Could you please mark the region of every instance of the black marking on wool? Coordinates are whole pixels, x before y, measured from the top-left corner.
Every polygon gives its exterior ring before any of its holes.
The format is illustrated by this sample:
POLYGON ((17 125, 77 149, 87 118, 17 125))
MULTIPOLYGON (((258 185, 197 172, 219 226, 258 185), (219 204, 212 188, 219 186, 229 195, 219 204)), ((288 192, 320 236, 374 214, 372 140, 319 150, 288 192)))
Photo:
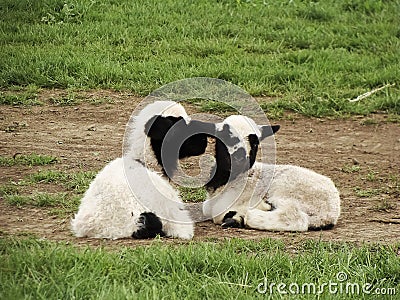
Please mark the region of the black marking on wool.
POLYGON ((307 229, 310 231, 316 231, 325 230, 329 230, 333 229, 333 228, 335 225, 331 223, 332 224, 328 224, 320 226, 314 227, 315 226, 311 226, 307 229))
POLYGON ((242 216, 239 216, 239 221, 232 218, 238 213, 235 211, 228 211, 230 212, 226 213, 223 219, 223 222, 221 226, 224 228, 245 228, 244 219, 242 216))
POLYGON ((217 139, 215 146, 215 152, 216 164, 210 174, 214 173, 214 175, 208 183, 206 184, 207 188, 217 189, 219 187, 227 183, 229 179, 231 171, 231 161, 229 153, 227 148, 225 144, 221 140, 217 139))
POLYGON ((231 218, 237 214, 237 212, 235 211, 229 211, 228 214, 227 212, 223 218, 223 222, 227 221, 226 220, 226 219, 231 218))
POLYGON ((207 184, 206 183, 207 188, 216 189, 221 186, 226 184, 230 180, 235 179, 239 174, 249 170, 249 165, 246 158, 246 150, 242 147, 238 147, 234 153, 230 154, 228 148, 240 144, 240 139, 231 132, 230 125, 224 124, 222 130, 216 131, 214 138, 216 138, 215 153, 216 164, 211 172, 215 174, 207 184))
POLYGON ((250 160, 250 168, 254 165, 256 158, 258 150, 259 144, 260 143, 258 138, 256 134, 251 134, 248 136, 248 140, 250 145, 250 152, 249 156, 250 160))
POLYGON ((213 170, 214 175, 211 179, 207 184, 207 188, 213 188, 214 190, 221 186, 226 184, 229 180, 233 180, 243 173, 247 171, 250 167, 250 163, 246 156, 246 152, 243 147, 239 147, 234 153, 230 154, 227 147, 221 140, 217 139, 215 147, 215 152, 216 164, 213 170))
POLYGON ((145 212, 140 214, 140 216, 138 220, 139 229, 135 232, 133 232, 132 237, 138 239, 148 239, 156 237, 158 235, 162 236, 161 237, 165 236, 165 234, 162 230, 162 223, 158 216, 151 212, 145 212))
POLYGON ((144 167, 146 167, 143 161, 139 160, 140 159, 135 159, 136 162, 140 164, 144 167))

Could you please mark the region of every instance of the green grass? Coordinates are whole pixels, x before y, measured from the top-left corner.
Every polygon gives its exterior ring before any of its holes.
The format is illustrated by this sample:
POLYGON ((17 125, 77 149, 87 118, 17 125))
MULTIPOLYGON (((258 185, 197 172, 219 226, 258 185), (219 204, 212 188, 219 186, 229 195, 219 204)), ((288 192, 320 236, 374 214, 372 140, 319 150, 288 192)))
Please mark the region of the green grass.
POLYGON ((342 172, 347 173, 352 173, 359 172, 361 169, 362 168, 358 165, 352 165, 346 164, 341 168, 342 172))
POLYGON ((80 99, 79 95, 78 98, 75 93, 68 93, 67 95, 59 97, 54 97, 50 98, 50 103, 55 105, 66 106, 75 105, 79 103, 81 99, 80 99))
POLYGON ((185 202, 200 202, 205 201, 207 196, 207 192, 205 188, 204 187, 196 188, 180 186, 179 189, 181 199, 185 202))
POLYGON ((0 188, 0 197, 4 197, 6 195, 14 195, 19 193, 19 189, 16 183, 8 183, 10 184, 1 185, 0 188))
POLYGON ((40 105, 43 103, 39 101, 38 102, 38 98, 37 94, 33 94, 28 92, 16 93, 4 92, 0 92, 0 104, 7 105, 15 105, 13 106, 20 105, 28 106, 33 105, 40 105))
POLYGON ((77 209, 79 204, 80 197, 72 197, 66 193, 56 193, 36 192, 30 195, 21 195, 13 193, 14 194, 6 194, 3 196, 5 200, 9 205, 22 206, 27 205, 37 207, 57 207, 62 208, 65 210, 73 211, 77 209))
MULTIPOLYGON (((397 248, 393 246, 367 246, 355 247, 349 244, 336 244, 310 241, 298 246, 289 248, 282 242, 266 239, 259 241, 247 241, 235 239, 219 243, 208 242, 179 245, 168 245, 156 240, 149 246, 125 247, 114 250, 85 248, 81 250, 69 245, 30 238, 15 239, 4 237, 0 239, 0 298, 6 299, 154 299, 244 299, 269 296, 269 290, 265 296, 257 292, 257 286, 264 284, 280 284, 313 284, 317 286, 331 282, 341 285, 336 275, 341 271, 347 275, 343 288, 349 283, 359 285, 372 284, 371 292, 379 288, 398 292, 400 287, 400 261, 396 254, 397 248)), ((374 299, 375 295, 343 293, 339 294, 341 299, 374 299)), ((323 299, 337 299, 339 292, 331 295, 327 286, 322 295, 323 299)), ((292 299, 315 299, 315 294, 294 295, 292 299)), ((274 287, 272 297, 277 298, 282 297, 274 287)))
POLYGON ((93 171, 81 171, 73 173, 68 173, 56 170, 40 170, 30 175, 23 181, 20 183, 27 185, 38 183, 53 183, 60 184, 68 190, 79 194, 85 192, 89 185, 92 180, 93 180, 97 173, 93 171))
POLYGON ((39 105, 44 104, 38 100, 38 94, 39 90, 36 85, 27 85, 29 86, 23 87, 14 86, 8 87, 8 91, 0 91, 0 105, 21 105, 26 106, 35 105, 39 105))
MULTIPOLYGON (((264 108, 278 116, 285 109, 311 116, 341 116, 345 114, 368 114, 377 110, 400 114, 400 20, 398 16, 400 5, 399 0, 379 1, 344 0, 334 1, 247 1, 225 0, 216 2, 211 0, 191 1, 117 1, 69 0, 19 1, 5 0, 0 3, 0 70, 0 88, 8 90, 18 86, 33 85, 40 88, 64 88, 75 89, 100 88, 127 89, 138 95, 145 95, 166 83, 185 78, 202 76, 224 79, 238 85, 254 95, 272 97, 279 100, 271 104, 260 100, 264 108), (347 100, 388 83, 396 84, 356 103, 351 103, 347 100)), ((2 93, 1 102, 11 104, 20 101, 2 93)), ((68 97, 61 103, 73 104, 74 98, 68 97)))
POLYGON ((77 211, 82 195, 87 189, 90 183, 96 175, 96 172, 90 171, 80 171, 73 173, 69 173, 51 169, 49 170, 39 170, 27 176, 23 179, 16 182, 12 181, 0 186, 0 196, 8 205, 22 207, 20 206, 41 207, 48 208, 48 213, 60 217, 70 216, 72 213, 77 211), (56 190, 61 190, 61 192, 49 192, 46 184, 52 184, 58 186, 56 190))
POLYGON ((382 190, 378 188, 365 188, 355 187, 354 190, 357 196, 362 197, 370 198, 370 197, 378 195, 382 193, 382 190))
POLYGON ((13 157, 8 157, 0 156, 0 166, 13 166, 17 165, 38 166, 47 165, 56 163, 58 160, 57 158, 52 156, 46 155, 42 155, 34 153, 27 155, 16 155, 13 157))

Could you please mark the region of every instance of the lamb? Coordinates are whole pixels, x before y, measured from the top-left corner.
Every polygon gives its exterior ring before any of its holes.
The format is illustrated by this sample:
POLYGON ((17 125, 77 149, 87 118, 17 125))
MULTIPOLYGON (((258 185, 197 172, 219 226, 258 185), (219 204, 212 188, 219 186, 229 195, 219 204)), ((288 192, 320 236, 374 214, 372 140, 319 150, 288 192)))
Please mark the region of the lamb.
MULTIPOLYGON (((247 117, 235 115, 224 120, 223 124, 228 126, 237 136, 245 150, 244 162, 247 166, 240 175, 235 175, 230 182, 226 179, 227 175, 217 178, 212 178, 207 187, 212 197, 203 204, 203 215, 213 218, 214 223, 220 224, 224 227, 246 227, 260 230, 283 231, 302 231, 324 229, 330 229, 336 224, 340 214, 340 200, 339 193, 331 179, 308 169, 292 165, 277 165, 255 162, 255 157, 258 150, 259 141, 276 132, 280 126, 274 126, 270 128, 257 126, 253 120, 247 117), (236 199, 233 204, 231 199, 236 199)), ((226 149, 216 147, 216 157, 217 165, 223 169, 220 174, 231 172, 223 162, 229 160, 230 153, 226 149)))
MULTIPOLYGON (((184 209, 183 204, 176 189, 173 188, 165 177, 154 171, 145 167, 146 159, 155 160, 162 168, 161 145, 166 134, 173 125, 183 123, 185 127, 190 123, 190 119, 181 105, 171 101, 158 101, 148 105, 130 122, 133 128, 127 142, 129 148, 125 150, 123 156, 115 159, 109 163, 100 171, 92 182, 83 197, 78 211, 71 222, 72 231, 78 237, 87 237, 113 239, 129 237, 138 238, 152 238, 158 235, 186 239, 192 239, 194 232, 194 226, 188 211, 184 209)), ((189 138, 181 147, 179 153, 180 158, 204 153, 207 143, 207 139, 197 135, 195 142, 189 138)))

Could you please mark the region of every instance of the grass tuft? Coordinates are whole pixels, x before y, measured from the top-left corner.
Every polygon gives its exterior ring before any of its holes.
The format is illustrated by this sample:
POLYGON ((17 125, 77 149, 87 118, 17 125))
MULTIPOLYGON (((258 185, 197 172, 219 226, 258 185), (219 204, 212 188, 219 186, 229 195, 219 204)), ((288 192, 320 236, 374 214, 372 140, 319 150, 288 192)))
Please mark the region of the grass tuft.
POLYGON ((362 168, 358 165, 349 165, 347 164, 343 166, 341 170, 343 171, 341 172, 348 173, 352 173, 359 172, 361 169, 362 168))
POLYGON ((42 105, 43 103, 38 100, 38 97, 36 93, 26 92, 19 93, 5 92, 0 92, 0 105, 4 105, 23 106, 42 105))
POLYGON ((71 174, 55 170, 41 170, 31 175, 22 183, 26 184, 43 183, 52 183, 61 184, 68 190, 80 194, 86 191, 90 183, 95 177, 97 173, 93 171, 81 171, 71 174))
POLYGON ((36 192, 30 195, 8 194, 4 195, 4 198, 7 204, 12 205, 18 206, 22 206, 27 205, 37 207, 60 207, 67 208, 71 210, 76 210, 78 206, 76 199, 79 199, 76 197, 71 197, 66 193, 52 193, 40 192, 36 192))
POLYGON ((354 190, 357 196, 360 197, 367 198, 378 195, 382 193, 382 190, 378 188, 368 188, 364 189, 359 187, 355 187, 354 190))
POLYGON ((42 155, 34 153, 27 155, 14 155, 14 157, 8 157, 0 156, 0 166, 12 166, 19 165, 36 166, 40 166, 52 164, 58 162, 58 158, 52 156, 46 155, 42 155))
POLYGON ((195 188, 180 186, 179 189, 181 199, 185 202, 201 202, 205 201, 207 196, 207 192, 205 188, 204 187, 196 188, 195 188))

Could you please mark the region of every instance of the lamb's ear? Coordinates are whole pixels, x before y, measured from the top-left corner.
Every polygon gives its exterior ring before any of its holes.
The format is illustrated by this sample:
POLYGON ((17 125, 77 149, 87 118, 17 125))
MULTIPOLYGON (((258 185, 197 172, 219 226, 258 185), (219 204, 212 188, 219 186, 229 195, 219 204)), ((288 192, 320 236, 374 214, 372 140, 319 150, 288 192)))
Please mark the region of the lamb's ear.
POLYGON ((280 125, 276 125, 268 126, 270 125, 265 125, 263 126, 259 126, 259 128, 261 132, 261 140, 265 139, 265 138, 274 134, 280 129, 280 125))
POLYGON ((183 119, 183 117, 173 117, 171 116, 165 117, 158 115, 156 115, 151 118, 145 125, 145 134, 149 137, 158 140, 163 140, 169 129, 177 122, 183 119))

